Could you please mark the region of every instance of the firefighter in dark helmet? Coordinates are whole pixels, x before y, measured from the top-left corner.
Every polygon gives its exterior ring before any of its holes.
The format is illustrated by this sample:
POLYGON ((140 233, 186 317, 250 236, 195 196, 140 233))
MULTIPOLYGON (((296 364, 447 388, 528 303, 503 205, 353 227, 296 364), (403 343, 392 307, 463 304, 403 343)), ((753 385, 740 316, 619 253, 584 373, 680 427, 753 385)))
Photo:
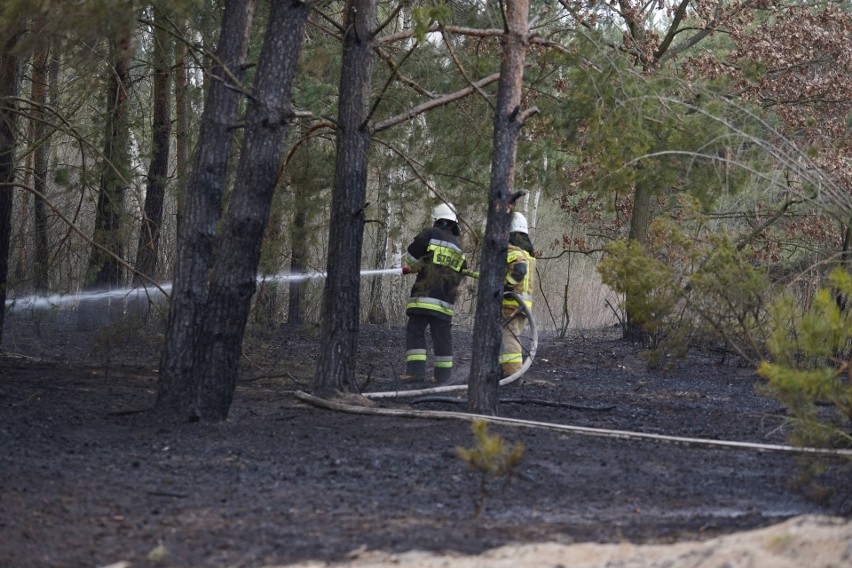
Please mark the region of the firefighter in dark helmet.
POLYGON ((434 352, 434 383, 445 384, 451 382, 453 367, 453 353, 451 333, 451 325, 458 287, 465 275, 479 276, 467 270, 467 263, 459 242, 460 230, 454 207, 448 203, 442 203, 433 208, 432 215, 433 225, 421 231, 408 247, 404 259, 403 273, 416 272, 416 279, 406 306, 407 321, 406 334, 406 371, 402 378, 422 381, 426 379, 427 357, 426 328, 430 328, 434 352))

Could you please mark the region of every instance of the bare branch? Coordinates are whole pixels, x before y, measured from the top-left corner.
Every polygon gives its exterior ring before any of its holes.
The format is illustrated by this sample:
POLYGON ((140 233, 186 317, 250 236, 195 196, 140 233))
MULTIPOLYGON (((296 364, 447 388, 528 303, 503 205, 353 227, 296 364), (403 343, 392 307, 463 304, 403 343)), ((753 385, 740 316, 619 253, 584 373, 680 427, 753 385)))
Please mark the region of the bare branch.
POLYGON ((406 112, 387 119, 373 126, 373 132, 379 132, 401 123, 405 122, 429 110, 443 106, 470 95, 478 89, 499 80, 500 74, 495 73, 475 82, 471 86, 456 92, 436 98, 432 100, 416 106, 406 112))
POLYGON ((378 25, 374 33, 374 37, 378 35, 381 31, 395 19, 404 5, 404 3, 400 2, 386 19, 385 21, 378 25))
POLYGON ((379 57, 385 61, 391 69, 393 76, 400 82, 420 94, 429 98, 435 98, 435 94, 430 92, 414 81, 402 75, 391 55, 379 47, 376 47, 375 50, 379 57))
MULTIPOLYGON (((427 29, 427 33, 441 31, 442 28, 454 34, 475 37, 487 37, 502 36, 505 32, 501 29, 481 29, 458 26, 450 26, 434 24, 427 29)), ((409 29, 377 39, 380 45, 387 45, 415 37, 415 30, 409 29)))
POLYGON ((476 89, 476 90, 489 105, 493 112, 496 108, 491 99, 481 88, 477 88, 475 84, 470 79, 461 63, 458 59, 452 46, 452 42, 448 32, 444 26, 441 26, 440 30, 448 51, 455 65, 465 80, 470 85, 476 89))
MULTIPOLYGON (((396 76, 396 73, 391 73, 387 78, 379 93, 376 97, 373 105, 364 121, 365 125, 369 124, 370 119, 375 113, 382 100, 384 94, 390 86, 396 76)), ((409 49, 398 64, 393 64, 393 69, 395 70, 400 66, 413 54, 417 47, 417 43, 409 49)))
POLYGON ((750 234, 740 239, 736 246, 736 251, 741 251, 767 228, 782 218, 789 207, 794 204, 803 202, 800 200, 787 199, 779 210, 777 210, 774 214, 752 230, 750 234))

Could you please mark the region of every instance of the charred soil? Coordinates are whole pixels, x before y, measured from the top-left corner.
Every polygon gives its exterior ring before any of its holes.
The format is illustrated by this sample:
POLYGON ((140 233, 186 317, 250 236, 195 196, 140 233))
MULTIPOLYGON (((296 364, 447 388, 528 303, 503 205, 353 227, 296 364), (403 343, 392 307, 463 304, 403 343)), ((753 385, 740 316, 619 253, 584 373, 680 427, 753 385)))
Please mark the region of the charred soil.
MULTIPOLYGON (((457 455, 456 448, 474 446, 470 421, 450 418, 364 415, 328 410, 303 403, 293 393, 310 390, 319 341, 311 330, 287 326, 250 334, 231 416, 223 423, 166 424, 148 412, 156 397, 159 332, 131 326, 84 334, 57 314, 38 322, 14 314, 7 319, 0 372, 0 565, 14 567, 102 566, 126 560, 132 567, 247 567, 315 560, 336 561, 356 549, 477 553, 506 544, 543 542, 664 543, 708 538, 769 525, 802 514, 851 516, 849 460, 630 438, 613 438, 539 428, 492 425, 489 431, 526 448, 523 461, 508 484, 490 484, 483 512, 474 518, 480 480, 457 455)), ((767 444, 786 444, 784 408, 755 389, 760 382, 753 370, 712 354, 694 354, 668 371, 649 371, 639 353, 641 347, 620 340, 615 328, 541 337, 536 362, 521 381, 501 388, 500 416, 600 429, 767 444)), ((404 329, 363 324, 359 334, 358 381, 365 392, 393 389, 401 369, 404 329)), ((376 408, 466 412, 463 402, 381 399, 376 408)), ((470 357, 471 331, 454 329, 458 376, 466 378, 470 357)))

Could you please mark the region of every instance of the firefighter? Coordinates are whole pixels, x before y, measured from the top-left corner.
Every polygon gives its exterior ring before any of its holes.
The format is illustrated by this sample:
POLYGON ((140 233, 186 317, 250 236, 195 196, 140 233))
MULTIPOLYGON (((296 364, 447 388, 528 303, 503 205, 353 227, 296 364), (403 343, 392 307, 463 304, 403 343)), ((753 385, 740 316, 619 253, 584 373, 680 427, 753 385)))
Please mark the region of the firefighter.
POLYGON ((430 328, 434 352, 434 383, 443 384, 450 383, 453 369, 453 356, 451 326, 458 286, 465 275, 478 276, 467 269, 467 263, 459 242, 460 230, 454 207, 448 203, 441 203, 432 210, 433 225, 421 231, 408 247, 404 260, 403 273, 417 273, 406 308, 408 318, 406 330, 406 371, 402 378, 425 382, 427 367, 426 327, 430 328))
POLYGON ((528 234, 528 226, 526 218, 520 212, 513 212, 510 227, 507 261, 507 270, 504 288, 505 293, 502 302, 502 313, 504 321, 509 320, 502 330, 501 353, 499 361, 503 378, 514 374, 521 369, 523 361, 522 347, 519 338, 527 323, 526 313, 521 310, 517 300, 507 293, 512 292, 521 299, 527 310, 532 309, 532 295, 535 267, 535 258, 534 249, 528 234))

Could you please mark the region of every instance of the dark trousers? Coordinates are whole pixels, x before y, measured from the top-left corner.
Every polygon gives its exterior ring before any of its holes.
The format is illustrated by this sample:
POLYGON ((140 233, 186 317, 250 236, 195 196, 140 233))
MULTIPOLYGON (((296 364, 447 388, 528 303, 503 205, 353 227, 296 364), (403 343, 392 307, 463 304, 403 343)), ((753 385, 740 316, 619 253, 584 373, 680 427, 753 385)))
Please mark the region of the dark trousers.
POLYGON ((426 335, 426 328, 430 328, 431 335, 434 351, 434 377, 436 382, 441 383, 449 382, 452 375, 453 360, 451 330, 451 321, 437 317, 418 314, 409 314, 406 330, 406 374, 422 379, 426 377, 427 348, 426 335))

